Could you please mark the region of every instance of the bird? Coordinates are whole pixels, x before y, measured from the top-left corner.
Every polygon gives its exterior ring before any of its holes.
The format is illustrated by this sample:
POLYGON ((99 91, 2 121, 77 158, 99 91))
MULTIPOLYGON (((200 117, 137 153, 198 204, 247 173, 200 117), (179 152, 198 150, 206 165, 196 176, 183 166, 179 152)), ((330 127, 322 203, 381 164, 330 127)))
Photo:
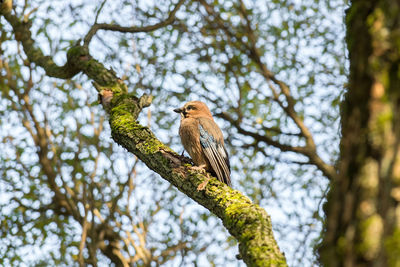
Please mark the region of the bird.
MULTIPOLYGON (((230 165, 228 153, 225 147, 223 135, 221 130, 215 122, 211 113, 206 104, 200 101, 191 101, 186 103, 183 107, 174 109, 174 112, 181 114, 179 132, 180 138, 185 150, 188 152, 195 165, 209 172, 219 180, 231 187, 230 170, 230 165)), ((204 189, 208 182, 208 178, 205 184, 199 185, 198 190, 204 189)))

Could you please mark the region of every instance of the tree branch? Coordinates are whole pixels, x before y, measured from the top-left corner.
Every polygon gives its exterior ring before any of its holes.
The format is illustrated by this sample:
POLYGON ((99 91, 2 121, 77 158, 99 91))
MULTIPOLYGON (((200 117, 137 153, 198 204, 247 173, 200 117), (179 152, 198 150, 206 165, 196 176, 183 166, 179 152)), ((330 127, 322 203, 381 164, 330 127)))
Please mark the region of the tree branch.
POLYGON ((116 31, 126 33, 150 32, 155 30, 166 26, 171 24, 175 21, 175 17, 176 13, 186 0, 180 0, 176 5, 169 15, 167 19, 155 24, 141 27, 127 27, 114 24, 98 23, 94 24, 86 35, 84 39, 84 46, 88 46, 93 37, 97 32, 99 30, 103 30, 116 31))
POLYGON ((294 152, 303 154, 307 152, 305 147, 295 146, 286 145, 274 140, 270 137, 246 130, 240 125, 238 121, 231 117, 228 113, 224 112, 223 112, 221 113, 216 114, 216 116, 221 118, 231 123, 231 125, 235 127, 238 131, 240 133, 247 136, 251 136, 252 137, 258 141, 262 142, 280 149, 281 151, 288 152, 294 152))

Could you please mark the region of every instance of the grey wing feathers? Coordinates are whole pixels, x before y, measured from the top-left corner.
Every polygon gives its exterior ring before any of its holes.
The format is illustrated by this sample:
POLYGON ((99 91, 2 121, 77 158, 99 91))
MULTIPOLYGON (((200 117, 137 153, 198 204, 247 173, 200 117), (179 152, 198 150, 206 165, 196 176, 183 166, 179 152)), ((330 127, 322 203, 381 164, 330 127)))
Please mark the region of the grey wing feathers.
POLYGON ((203 128, 201 124, 199 124, 200 136, 200 142, 203 149, 205 155, 209 161, 213 170, 220 181, 225 183, 229 186, 231 186, 230 173, 230 165, 227 151, 222 143, 218 141, 203 128))

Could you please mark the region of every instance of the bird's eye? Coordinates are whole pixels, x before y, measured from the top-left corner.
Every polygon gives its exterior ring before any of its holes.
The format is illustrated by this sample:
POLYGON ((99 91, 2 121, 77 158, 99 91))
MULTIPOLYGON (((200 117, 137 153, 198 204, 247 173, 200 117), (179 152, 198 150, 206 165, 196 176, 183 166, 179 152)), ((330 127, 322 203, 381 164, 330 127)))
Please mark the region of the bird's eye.
POLYGON ((191 106, 188 106, 187 109, 188 110, 190 110, 195 109, 191 106))

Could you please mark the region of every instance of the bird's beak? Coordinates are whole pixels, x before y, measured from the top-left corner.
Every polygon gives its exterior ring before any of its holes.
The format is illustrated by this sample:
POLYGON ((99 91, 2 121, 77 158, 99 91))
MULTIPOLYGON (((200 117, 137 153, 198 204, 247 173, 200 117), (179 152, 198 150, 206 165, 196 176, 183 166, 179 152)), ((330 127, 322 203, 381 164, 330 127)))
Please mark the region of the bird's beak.
POLYGON ((183 109, 182 111, 182 108, 177 108, 173 110, 174 112, 178 113, 182 113, 183 109))

